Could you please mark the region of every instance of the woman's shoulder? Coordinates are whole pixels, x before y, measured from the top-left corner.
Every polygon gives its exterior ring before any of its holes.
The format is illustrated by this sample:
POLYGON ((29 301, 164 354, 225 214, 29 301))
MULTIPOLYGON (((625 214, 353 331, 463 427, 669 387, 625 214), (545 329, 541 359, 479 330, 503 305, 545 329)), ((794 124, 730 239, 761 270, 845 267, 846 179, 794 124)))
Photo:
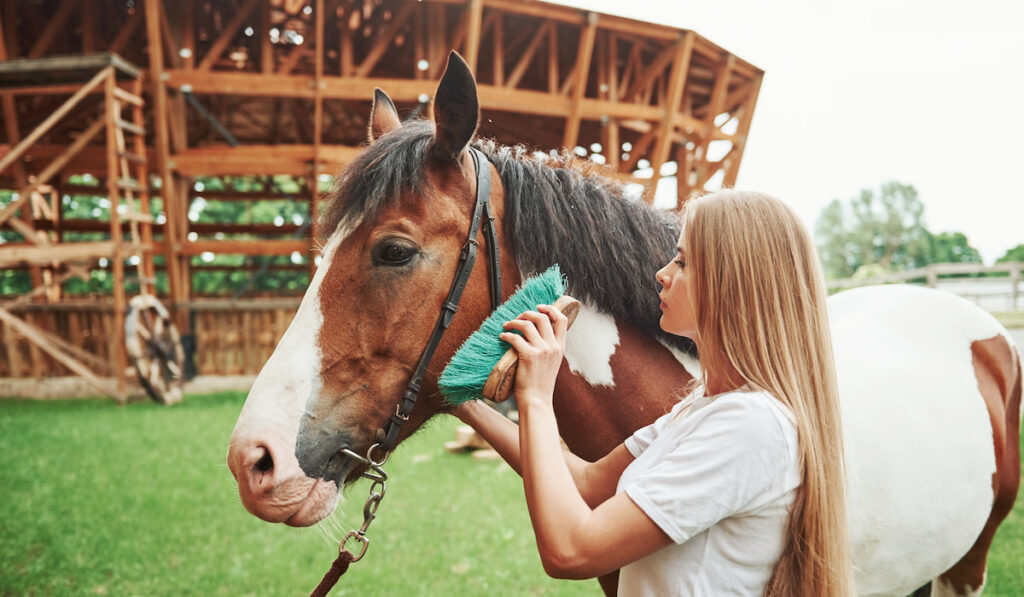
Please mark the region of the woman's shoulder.
POLYGON ((768 391, 742 389, 717 395, 698 411, 701 425, 716 424, 726 426, 734 433, 750 440, 776 443, 782 440, 788 444, 795 435, 795 420, 790 409, 768 391))

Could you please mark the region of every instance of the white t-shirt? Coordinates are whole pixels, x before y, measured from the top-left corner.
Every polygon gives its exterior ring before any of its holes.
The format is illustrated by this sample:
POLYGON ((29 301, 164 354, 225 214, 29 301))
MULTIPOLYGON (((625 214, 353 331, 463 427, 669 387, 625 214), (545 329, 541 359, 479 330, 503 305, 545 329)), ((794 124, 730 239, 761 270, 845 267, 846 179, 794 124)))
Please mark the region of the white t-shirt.
POLYGON ((762 595, 782 550, 788 515, 800 478, 796 432, 791 411, 767 392, 739 391, 709 397, 691 395, 652 424, 637 431, 624 444, 636 459, 623 471, 616 491, 625 492, 675 543, 621 568, 618 592, 621 597, 683 595, 687 596, 762 595), (680 418, 672 419, 681 409, 687 409, 680 418))

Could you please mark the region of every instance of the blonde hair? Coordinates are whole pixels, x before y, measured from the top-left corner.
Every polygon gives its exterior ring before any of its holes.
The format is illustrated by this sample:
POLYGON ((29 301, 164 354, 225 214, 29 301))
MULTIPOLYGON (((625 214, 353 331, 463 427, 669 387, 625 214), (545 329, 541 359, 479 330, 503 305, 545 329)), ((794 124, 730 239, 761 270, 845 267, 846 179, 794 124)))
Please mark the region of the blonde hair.
POLYGON ((760 193, 725 190, 688 200, 682 212, 683 241, 690 275, 690 302, 693 306, 703 371, 726 371, 730 364, 752 389, 767 391, 789 407, 794 414, 798 436, 801 482, 791 508, 783 551, 766 588, 765 596, 851 596, 853 587, 846 513, 842 432, 831 340, 825 305, 826 291, 816 251, 808 231, 793 211, 781 201, 760 193))

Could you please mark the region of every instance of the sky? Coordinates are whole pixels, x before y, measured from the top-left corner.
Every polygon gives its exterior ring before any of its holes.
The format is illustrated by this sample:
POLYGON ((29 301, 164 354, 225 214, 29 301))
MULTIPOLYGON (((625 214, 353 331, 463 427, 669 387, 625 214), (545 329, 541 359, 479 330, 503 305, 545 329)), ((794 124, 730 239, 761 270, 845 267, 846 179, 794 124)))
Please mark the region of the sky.
POLYGON ((1024 2, 1016 0, 961 2, 888 0, 828 1, 752 0, 694 2, 662 0, 554 0, 559 3, 693 30, 766 72, 736 187, 766 192, 789 202, 812 228, 822 208, 833 199, 845 200, 891 179, 915 185, 925 206, 925 224, 931 232, 962 231, 988 264, 1024 240, 1024 58, 1024 2))

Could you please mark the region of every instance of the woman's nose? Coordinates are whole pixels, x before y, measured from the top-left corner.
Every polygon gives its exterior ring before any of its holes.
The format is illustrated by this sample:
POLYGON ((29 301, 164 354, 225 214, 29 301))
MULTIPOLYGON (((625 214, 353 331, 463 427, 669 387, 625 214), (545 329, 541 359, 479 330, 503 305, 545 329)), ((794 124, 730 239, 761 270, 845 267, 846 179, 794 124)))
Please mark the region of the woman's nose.
POLYGON ((668 283, 668 276, 666 275, 667 265, 656 272, 655 276, 658 283, 663 287, 667 287, 668 283))

